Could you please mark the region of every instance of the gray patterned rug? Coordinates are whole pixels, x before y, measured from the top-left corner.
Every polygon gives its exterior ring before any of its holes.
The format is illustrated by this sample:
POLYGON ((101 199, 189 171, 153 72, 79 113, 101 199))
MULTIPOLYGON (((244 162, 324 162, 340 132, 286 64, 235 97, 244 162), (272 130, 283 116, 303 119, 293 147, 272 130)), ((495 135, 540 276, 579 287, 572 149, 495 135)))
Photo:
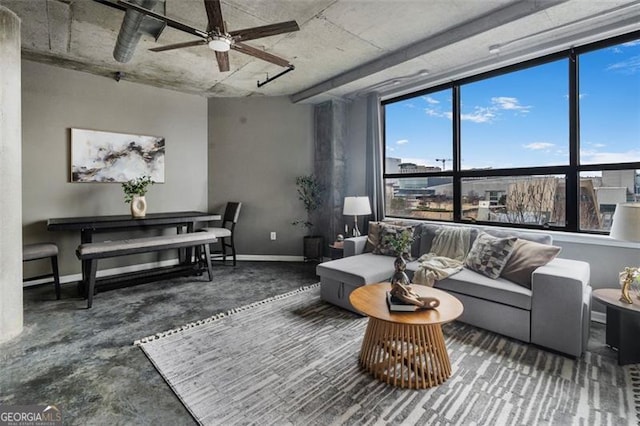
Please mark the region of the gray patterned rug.
POLYGON ((318 286, 312 286, 137 341, 150 360, 199 423, 209 425, 253 424, 298 425, 430 424, 525 425, 634 425, 636 421, 630 369, 620 367, 599 355, 588 352, 579 360, 570 359, 460 323, 446 324, 443 329, 452 364, 453 375, 443 385, 423 391, 397 389, 377 381, 358 368, 358 355, 367 320, 320 301, 318 286))

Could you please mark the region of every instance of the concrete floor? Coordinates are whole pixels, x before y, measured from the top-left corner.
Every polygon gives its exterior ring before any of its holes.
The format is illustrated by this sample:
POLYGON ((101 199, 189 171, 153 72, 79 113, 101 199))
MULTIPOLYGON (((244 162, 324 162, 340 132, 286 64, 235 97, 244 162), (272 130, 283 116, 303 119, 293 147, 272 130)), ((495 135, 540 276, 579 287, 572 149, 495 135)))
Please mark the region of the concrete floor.
POLYGON ((56 301, 52 285, 28 288, 24 292, 25 327, 21 335, 9 342, 0 345, 0 404, 17 405, 40 404, 57 406, 62 412, 63 424, 92 425, 192 425, 194 421, 140 349, 132 344, 134 340, 183 325, 230 309, 318 282, 314 264, 269 262, 239 262, 236 268, 214 264, 214 282, 208 282, 206 276, 177 278, 98 293, 94 299, 93 309, 86 310, 86 302, 77 296, 75 285, 63 285, 62 300, 56 301))
MULTIPOLYGON (((24 292, 25 328, 19 337, 0 346, 0 404, 17 405, 37 404, 56 405, 62 412, 64 425, 192 425, 194 421, 140 349, 132 344, 134 340, 180 326, 230 309, 318 282, 314 264, 269 262, 239 262, 237 267, 215 265, 213 283, 207 282, 206 276, 177 278, 103 292, 95 296, 93 309, 85 310, 86 302, 77 296, 75 285, 63 286, 62 300, 56 301, 52 286, 27 288, 24 292)), ((604 345, 604 325, 592 323, 589 350, 615 360, 616 354, 604 345)))

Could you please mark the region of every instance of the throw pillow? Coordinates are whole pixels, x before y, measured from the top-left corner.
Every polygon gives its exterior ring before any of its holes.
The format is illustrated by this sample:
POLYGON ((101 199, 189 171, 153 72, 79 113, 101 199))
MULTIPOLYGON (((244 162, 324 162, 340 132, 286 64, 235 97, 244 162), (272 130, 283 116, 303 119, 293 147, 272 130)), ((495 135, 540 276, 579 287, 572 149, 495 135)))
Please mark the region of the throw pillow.
POLYGON ((534 270, 539 267, 545 265, 556 257, 562 249, 559 247, 518 239, 515 244, 512 254, 500 275, 506 279, 529 289, 531 288, 531 277, 534 270))
POLYGON ((381 230, 380 226, 381 222, 369 222, 368 227, 367 240, 363 249, 363 253, 373 252, 378 245, 380 240, 380 234, 381 230))
MULTIPOLYGON (((393 225, 381 222, 379 223, 380 231, 380 237, 377 246, 373 249, 373 254, 385 255, 390 256, 396 256, 395 250, 388 240, 389 237, 394 236, 402 232, 408 232, 413 236, 413 227, 409 226, 393 225)), ((411 246, 407 248, 411 251, 411 246)))
POLYGON ((517 238, 516 237, 500 238, 495 237, 483 232, 475 240, 465 260, 464 266, 474 271, 482 274, 490 278, 495 279, 499 277, 511 255, 517 238))

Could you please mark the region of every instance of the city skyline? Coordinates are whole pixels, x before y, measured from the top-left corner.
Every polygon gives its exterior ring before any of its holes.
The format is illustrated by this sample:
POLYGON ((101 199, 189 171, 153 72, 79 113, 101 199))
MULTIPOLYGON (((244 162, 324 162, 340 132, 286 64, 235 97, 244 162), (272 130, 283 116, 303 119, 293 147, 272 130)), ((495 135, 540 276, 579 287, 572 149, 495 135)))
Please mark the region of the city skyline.
MULTIPOLYGON (((463 169, 478 168, 499 168, 566 165, 569 161, 569 61, 565 59, 467 84, 461 86, 461 161, 463 169)), ((579 94, 581 147, 580 160, 582 164, 615 163, 640 161, 640 39, 580 55, 579 94)), ((385 105, 385 156, 424 166, 441 167, 445 158, 445 170, 451 170, 452 146, 452 107, 451 90, 443 90, 385 105)))

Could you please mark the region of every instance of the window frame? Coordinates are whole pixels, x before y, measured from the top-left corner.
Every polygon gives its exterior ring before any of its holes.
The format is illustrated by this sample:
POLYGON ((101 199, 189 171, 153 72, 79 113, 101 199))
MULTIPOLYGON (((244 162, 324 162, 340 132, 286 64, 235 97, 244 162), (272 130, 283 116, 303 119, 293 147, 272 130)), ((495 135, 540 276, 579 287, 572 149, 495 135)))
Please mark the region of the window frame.
MULTIPOLYGON (((453 182, 453 221, 433 219, 433 221, 449 223, 478 224, 485 226, 492 226, 535 229, 550 229, 556 231, 592 234, 608 234, 608 231, 580 229, 579 217, 580 177, 581 172, 614 170, 640 169, 640 162, 580 164, 580 140, 579 59, 582 54, 610 47, 623 43, 640 39, 640 30, 565 50, 475 75, 380 101, 380 112, 382 132, 380 142, 382 146, 382 179, 422 178, 427 177, 451 177, 453 182), (569 115, 568 120, 569 132, 569 163, 565 165, 472 170, 461 170, 461 86, 478 81, 496 77, 563 59, 568 60, 569 70, 569 115), (414 173, 387 173, 386 166, 387 150, 385 105, 451 89, 452 97, 452 142, 453 146, 452 169, 447 171, 414 173), (566 175, 565 226, 522 224, 462 219, 462 182, 463 178, 506 176, 535 176, 538 175, 566 175)), ((422 220, 414 217, 398 216, 388 216, 394 218, 422 220)))

